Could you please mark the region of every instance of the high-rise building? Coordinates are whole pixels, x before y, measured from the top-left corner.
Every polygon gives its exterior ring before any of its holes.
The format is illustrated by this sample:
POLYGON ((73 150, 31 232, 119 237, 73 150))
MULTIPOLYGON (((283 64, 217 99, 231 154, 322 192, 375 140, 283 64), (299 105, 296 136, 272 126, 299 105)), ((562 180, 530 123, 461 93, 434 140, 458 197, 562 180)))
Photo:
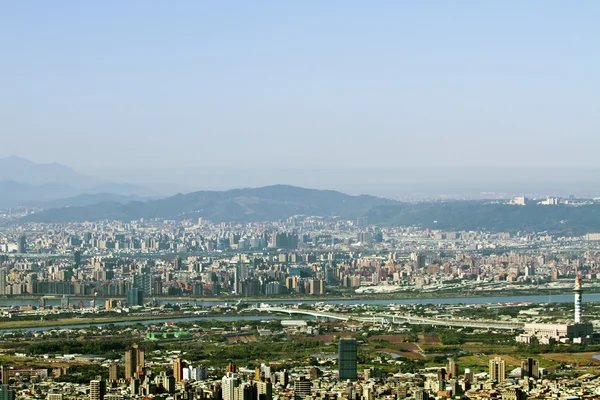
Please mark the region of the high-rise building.
POLYGON ((145 353, 144 348, 137 344, 133 344, 125 353, 125 379, 130 380, 133 378, 138 378, 144 375, 145 361, 145 353))
POLYGON ((4 384, 0 385, 0 400, 15 400, 15 392, 12 390, 10 388, 7 384, 4 384))
POLYGON ((1 381, 2 385, 8 385, 9 383, 9 374, 7 366, 3 365, 0 367, 1 369, 1 381))
POLYGON ((357 379, 357 344, 356 339, 350 338, 340 338, 338 345, 338 374, 340 380, 344 380, 349 379, 353 380, 357 379))
POLYGON ((272 384, 269 378, 265 381, 260 381, 256 382, 257 398, 259 400, 272 400, 273 396, 272 384))
POLYGON ((303 376, 302 375, 299 379, 294 382, 294 391, 296 400, 303 400, 311 394, 312 388, 312 382, 303 376))
POLYGON ((90 383, 89 400, 104 400, 105 388, 103 384, 104 382, 100 380, 96 379, 98 380, 94 380, 90 381, 90 383))
POLYGON ((133 283, 132 287, 138 289, 142 291, 142 295, 150 297, 152 294, 152 276, 151 267, 144 267, 141 271, 133 276, 133 283))
POLYGON ((582 323, 582 296, 581 279, 578 275, 576 278, 574 293, 575 291, 574 310, 574 323, 582 323))
POLYGON ((6 267, 2 267, 1 269, 0 267, 0 295, 10 294, 6 292, 7 286, 7 275, 8 271, 6 267))
POLYGON ((126 302, 128 307, 141 306, 143 305, 143 294, 142 290, 139 289, 134 287, 135 288, 132 288, 128 291, 127 296, 126 302))
POLYGON ((539 364, 538 360, 532 358, 529 358, 521 360, 521 378, 524 379, 532 378, 536 380, 540 378, 539 369, 539 364))
POLYGON ((175 379, 176 382, 180 382, 183 381, 184 377, 183 375, 183 371, 186 366, 186 363, 180 358, 178 358, 174 361, 173 366, 173 375, 175 379))
POLYGON ((119 367, 118 363, 114 362, 109 365, 109 381, 117 381, 119 378, 119 367))
POLYGON ((26 245, 26 238, 23 234, 22 236, 19 236, 17 246, 17 252, 21 254, 25 254, 27 250, 26 245))
POLYGON ((240 380, 235 372, 227 372, 225 376, 222 379, 222 400, 235 400, 236 390, 240 384, 240 380))
POLYGON ((494 381, 501 382, 505 380, 506 374, 506 362, 500 357, 495 357, 489 361, 489 373, 490 379, 494 381))
POLYGON ((455 361, 456 360, 450 359, 452 360, 449 360, 447 371, 449 379, 450 378, 457 378, 458 374, 458 367, 455 361))

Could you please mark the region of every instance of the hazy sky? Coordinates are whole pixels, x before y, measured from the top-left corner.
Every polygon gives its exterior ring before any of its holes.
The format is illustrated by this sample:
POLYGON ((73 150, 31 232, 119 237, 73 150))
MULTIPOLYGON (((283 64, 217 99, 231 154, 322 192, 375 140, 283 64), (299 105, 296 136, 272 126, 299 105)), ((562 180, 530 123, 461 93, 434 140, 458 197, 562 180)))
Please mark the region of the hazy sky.
POLYGON ((459 166, 600 166, 600 1, 580 1, 332 1, 56 1, 5 1, 0 3, 0 156, 19 155, 40 162, 58 161, 88 173, 155 170, 167 166, 171 172, 187 166, 223 167, 252 166, 256 167, 459 166))

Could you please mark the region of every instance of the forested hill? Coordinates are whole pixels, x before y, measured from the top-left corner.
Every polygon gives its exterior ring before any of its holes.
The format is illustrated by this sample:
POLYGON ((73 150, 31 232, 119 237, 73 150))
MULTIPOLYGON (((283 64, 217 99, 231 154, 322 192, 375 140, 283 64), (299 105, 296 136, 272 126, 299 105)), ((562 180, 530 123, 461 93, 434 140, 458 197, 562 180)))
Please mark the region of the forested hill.
POLYGON ((366 214, 370 223, 387 226, 417 226, 435 229, 456 231, 465 230, 479 230, 495 232, 514 232, 518 231, 533 232, 540 232, 547 231, 551 233, 580 235, 591 232, 600 232, 600 204, 587 205, 578 207, 564 205, 552 206, 536 205, 518 206, 480 201, 453 201, 451 202, 417 203, 404 203, 397 205, 376 207, 366 214))
POLYGON ((203 191, 177 195, 163 199, 142 202, 138 201, 122 204, 115 202, 103 202, 92 205, 48 209, 25 217, 23 221, 40 222, 68 222, 110 220, 130 221, 142 218, 189 219, 201 217, 214 222, 241 222, 274 221, 285 219, 293 215, 334 216, 350 219, 363 215, 376 206, 401 204, 397 201, 366 195, 354 196, 330 190, 316 190, 284 185, 276 185, 259 188, 247 188, 224 191, 203 191))

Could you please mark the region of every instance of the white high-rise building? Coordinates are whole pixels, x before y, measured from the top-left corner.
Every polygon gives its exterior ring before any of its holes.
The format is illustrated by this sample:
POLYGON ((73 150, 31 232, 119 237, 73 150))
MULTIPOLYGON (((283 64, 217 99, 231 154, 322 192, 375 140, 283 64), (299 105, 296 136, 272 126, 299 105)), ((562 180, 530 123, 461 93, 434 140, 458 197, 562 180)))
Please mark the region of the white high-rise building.
POLYGON ((222 379, 222 400, 235 400, 236 390, 240 384, 240 380, 236 373, 228 372, 222 379))

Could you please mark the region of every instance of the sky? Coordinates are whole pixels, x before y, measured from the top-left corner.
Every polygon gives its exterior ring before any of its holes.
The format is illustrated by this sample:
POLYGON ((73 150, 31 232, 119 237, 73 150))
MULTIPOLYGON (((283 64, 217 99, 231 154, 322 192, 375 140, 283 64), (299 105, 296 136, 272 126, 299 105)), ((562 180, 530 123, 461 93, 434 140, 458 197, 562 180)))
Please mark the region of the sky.
POLYGON ((271 179, 299 181, 303 170, 325 171, 377 169, 520 168, 550 169, 572 167, 600 168, 600 22, 600 2, 596 1, 385 1, 320 0, 292 1, 60 1, 42 2, 26 1, 0 2, 0 157, 18 155, 39 162, 60 162, 85 173, 112 179, 183 180, 193 178, 193 171, 203 170, 205 175, 239 177, 250 171, 295 171, 271 179))

